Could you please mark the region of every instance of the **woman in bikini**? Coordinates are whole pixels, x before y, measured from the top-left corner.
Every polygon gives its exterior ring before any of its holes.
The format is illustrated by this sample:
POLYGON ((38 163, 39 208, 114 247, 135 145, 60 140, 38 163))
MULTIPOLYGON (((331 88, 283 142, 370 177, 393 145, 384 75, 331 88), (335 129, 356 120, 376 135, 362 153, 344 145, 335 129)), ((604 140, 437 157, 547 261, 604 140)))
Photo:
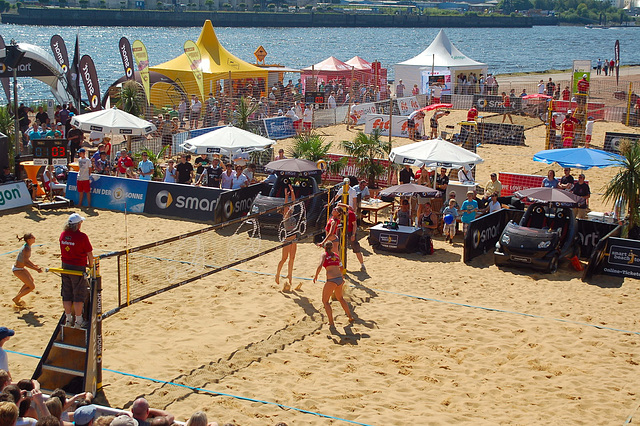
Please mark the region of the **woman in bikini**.
POLYGON ((327 241, 324 245, 325 250, 321 257, 321 261, 317 268, 313 282, 315 283, 323 267, 326 269, 326 280, 322 294, 322 301, 327 314, 330 327, 334 327, 334 323, 330 301, 331 295, 335 293, 335 297, 340 303, 349 319, 349 322, 353 322, 354 320, 347 303, 343 297, 343 287, 344 279, 342 273, 342 264, 338 254, 333 251, 333 242, 327 241))
MULTIPOLYGON (((283 207, 283 222, 286 232, 287 237, 281 242, 294 241, 289 244, 282 247, 282 257, 277 267, 277 270, 275 278, 276 283, 279 284, 280 278, 280 274, 285 262, 289 259, 288 268, 288 273, 287 277, 288 281, 284 286, 282 291, 287 292, 291 290, 293 266, 297 249, 296 238, 296 233, 290 234, 295 228, 297 224, 297 218, 293 214, 293 205, 283 207)), ((295 202, 295 194, 292 186, 290 183, 287 190, 285 187, 285 192, 284 203, 287 204, 290 196, 291 203, 295 202)), ((302 284, 302 283, 295 289, 299 290, 302 284)))
POLYGON ((333 242, 334 252, 337 253, 339 252, 339 245, 338 230, 340 223, 340 219, 344 213, 342 207, 337 207, 332 210, 331 216, 325 227, 326 238, 322 242, 317 244, 320 247, 324 247, 327 242, 333 242))
POLYGON ((12 299, 15 304, 19 305, 21 301, 20 299, 35 289, 35 284, 33 278, 26 268, 30 268, 35 270, 40 273, 44 270, 30 261, 31 251, 31 247, 35 240, 35 236, 31 233, 27 233, 22 237, 17 237, 19 241, 24 240, 25 243, 20 251, 12 268, 13 274, 21 280, 24 284, 18 293, 17 296, 12 299))

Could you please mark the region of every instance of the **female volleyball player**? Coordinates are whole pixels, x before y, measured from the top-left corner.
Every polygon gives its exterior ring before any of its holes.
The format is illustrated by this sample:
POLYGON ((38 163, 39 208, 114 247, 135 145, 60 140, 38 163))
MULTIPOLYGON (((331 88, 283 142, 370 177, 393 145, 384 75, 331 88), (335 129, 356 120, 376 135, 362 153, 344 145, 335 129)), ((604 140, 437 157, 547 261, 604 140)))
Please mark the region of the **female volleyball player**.
POLYGON ((327 314, 330 327, 334 327, 334 322, 332 314, 332 309, 330 305, 330 297, 335 291, 335 297, 340 303, 349 319, 349 323, 354 321, 347 303, 343 297, 343 289, 344 279, 342 273, 342 264, 338 254, 333 251, 333 241, 327 241, 324 245, 325 250, 321 257, 320 263, 317 268, 313 281, 315 283, 321 270, 324 267, 326 271, 326 280, 322 294, 322 301, 327 314))
POLYGON ((22 237, 16 236, 19 241, 24 241, 24 245, 19 252, 12 270, 13 274, 21 280, 24 284, 16 296, 12 300, 18 306, 21 302, 21 298, 35 289, 35 284, 33 278, 27 269, 28 267, 40 273, 44 270, 30 261, 31 251, 31 247, 35 241, 35 236, 31 233, 27 233, 22 237))

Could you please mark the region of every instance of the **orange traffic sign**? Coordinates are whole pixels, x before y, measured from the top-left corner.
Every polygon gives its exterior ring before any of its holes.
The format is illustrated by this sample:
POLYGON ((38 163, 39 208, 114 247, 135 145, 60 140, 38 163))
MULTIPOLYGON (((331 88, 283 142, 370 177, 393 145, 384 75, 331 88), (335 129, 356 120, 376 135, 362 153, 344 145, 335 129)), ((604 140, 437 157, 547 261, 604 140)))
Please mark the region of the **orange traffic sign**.
POLYGON ((260 46, 255 50, 254 55, 258 61, 263 61, 264 59, 267 55, 267 53, 263 46, 260 46))

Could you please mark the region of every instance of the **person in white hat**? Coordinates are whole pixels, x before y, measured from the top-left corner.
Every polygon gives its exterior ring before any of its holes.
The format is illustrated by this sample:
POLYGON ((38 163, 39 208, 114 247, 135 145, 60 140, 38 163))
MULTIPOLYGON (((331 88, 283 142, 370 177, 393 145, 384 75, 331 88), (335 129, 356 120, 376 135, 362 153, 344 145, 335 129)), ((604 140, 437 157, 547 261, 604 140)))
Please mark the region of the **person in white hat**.
MULTIPOLYGON (((94 260, 92 252, 92 246, 87 235, 79 230, 85 218, 74 212, 68 218, 64 229, 59 238, 61 254, 62 268, 64 269, 85 272, 87 267, 92 268, 94 264, 94 260)), ((84 304, 88 297, 88 285, 83 275, 74 275, 62 274, 62 287, 61 292, 65 314, 65 327, 87 328, 90 322, 83 317, 84 304), (75 313, 75 322, 73 316, 75 313)))

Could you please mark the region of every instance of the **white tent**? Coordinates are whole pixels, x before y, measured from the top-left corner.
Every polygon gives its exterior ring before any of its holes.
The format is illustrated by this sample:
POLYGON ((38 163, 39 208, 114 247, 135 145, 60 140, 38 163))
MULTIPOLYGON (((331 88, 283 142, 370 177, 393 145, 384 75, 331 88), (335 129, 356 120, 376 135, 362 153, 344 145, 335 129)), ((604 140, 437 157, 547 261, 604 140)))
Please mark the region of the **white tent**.
POLYGON ((482 74, 486 75, 488 69, 487 64, 476 61, 468 57, 457 49, 451 42, 442 29, 428 48, 418 55, 394 66, 395 72, 395 81, 397 82, 402 79, 407 91, 410 91, 415 83, 421 88, 421 93, 425 93, 423 83, 423 75, 425 75, 425 83, 428 82, 428 77, 433 70, 433 76, 440 76, 446 81, 455 82, 456 77, 459 73, 463 73, 467 74, 471 72, 475 73, 478 77, 482 74))
POLYGON ((231 155, 266 149, 276 142, 256 134, 231 126, 225 126, 225 127, 206 133, 188 140, 180 146, 186 150, 198 154, 222 154, 231 155))
POLYGON ((119 109, 115 108, 101 110, 89 113, 73 116, 71 122, 72 125, 86 132, 95 131, 106 134, 111 133, 126 135, 146 135, 155 131, 157 126, 149 122, 119 109))
POLYGON ((428 167, 442 166, 451 168, 475 165, 484 161, 480 156, 468 150, 439 138, 438 139, 422 141, 394 148, 389 155, 390 160, 398 164, 420 167, 424 164, 428 167))

